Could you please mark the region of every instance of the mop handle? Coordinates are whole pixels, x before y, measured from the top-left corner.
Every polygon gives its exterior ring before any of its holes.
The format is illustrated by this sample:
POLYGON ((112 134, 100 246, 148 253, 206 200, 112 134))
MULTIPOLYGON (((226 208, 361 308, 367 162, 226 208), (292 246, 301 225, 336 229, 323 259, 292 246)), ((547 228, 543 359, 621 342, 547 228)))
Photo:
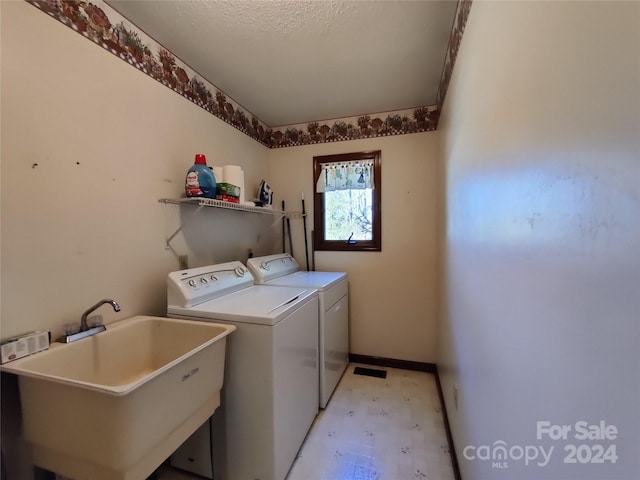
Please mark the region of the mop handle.
POLYGON ((309 270, 309 264, 308 243, 307 234, 306 215, 305 204, 304 193, 301 194, 302 208, 302 216, 303 222, 304 238, 305 248, 306 268, 308 272, 309 270))
MULTIPOLYGON (((286 254, 285 241, 285 219, 286 213, 282 218, 282 252, 286 254)), ((282 211, 285 212, 285 202, 286 201, 282 200, 282 211)))

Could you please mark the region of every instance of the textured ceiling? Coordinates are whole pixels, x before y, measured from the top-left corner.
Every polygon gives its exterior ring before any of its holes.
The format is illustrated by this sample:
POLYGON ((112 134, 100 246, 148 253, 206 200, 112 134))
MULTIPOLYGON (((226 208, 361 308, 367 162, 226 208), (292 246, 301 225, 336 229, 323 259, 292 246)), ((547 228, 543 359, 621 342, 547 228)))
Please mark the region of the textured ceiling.
POLYGON ((457 4, 457 0, 441 1, 362 0, 358 1, 324 0, 289 1, 183 0, 109 0, 110 5, 187 64, 194 70, 268 125, 272 127, 432 105, 435 101, 457 4))

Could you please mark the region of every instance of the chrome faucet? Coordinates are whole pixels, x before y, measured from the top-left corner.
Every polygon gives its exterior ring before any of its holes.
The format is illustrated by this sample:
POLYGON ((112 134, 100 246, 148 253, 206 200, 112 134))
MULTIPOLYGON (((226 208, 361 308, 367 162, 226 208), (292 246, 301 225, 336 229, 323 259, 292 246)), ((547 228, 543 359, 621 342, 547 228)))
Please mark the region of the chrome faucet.
POLYGON ((103 299, 91 307, 83 313, 81 319, 80 332, 87 331, 89 328, 87 322, 87 318, 89 314, 90 314, 104 304, 110 304, 113 308, 115 312, 119 312, 121 309, 119 305, 116 301, 109 299, 103 299))
POLYGON ((65 343, 70 343, 96 334, 105 331, 106 327, 102 324, 91 327, 88 326, 87 320, 89 315, 104 304, 110 304, 113 308, 115 312, 119 312, 121 309, 118 303, 110 299, 103 299, 91 307, 82 314, 80 325, 80 330, 75 332, 76 333, 69 332, 58 340, 59 341, 65 343))

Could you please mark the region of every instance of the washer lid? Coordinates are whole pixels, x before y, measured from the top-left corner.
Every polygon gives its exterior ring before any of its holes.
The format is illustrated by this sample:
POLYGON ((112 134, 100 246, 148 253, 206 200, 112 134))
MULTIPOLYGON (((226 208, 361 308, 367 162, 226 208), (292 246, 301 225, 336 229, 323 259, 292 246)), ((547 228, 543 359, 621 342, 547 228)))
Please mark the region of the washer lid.
POLYGON ((321 291, 327 290, 339 282, 347 279, 347 274, 344 272, 322 272, 314 271, 310 272, 304 271, 299 271, 292 274, 280 277, 266 282, 265 285, 274 286, 282 286, 303 287, 317 289, 321 291))
POLYGON ((175 305, 168 305, 168 314, 197 319, 221 320, 266 325, 274 325, 312 298, 317 296, 317 291, 313 289, 292 287, 274 288, 259 285, 243 289, 188 308, 175 305))

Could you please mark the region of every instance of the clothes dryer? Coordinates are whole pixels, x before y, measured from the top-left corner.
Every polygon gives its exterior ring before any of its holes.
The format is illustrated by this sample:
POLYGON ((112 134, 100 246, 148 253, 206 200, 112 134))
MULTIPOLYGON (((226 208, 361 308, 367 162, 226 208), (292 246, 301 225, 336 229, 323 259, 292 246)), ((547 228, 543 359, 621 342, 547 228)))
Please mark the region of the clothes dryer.
POLYGON ((348 364, 349 347, 348 280, 347 274, 343 272, 300 271, 298 263, 291 255, 285 253, 252 258, 247 261, 247 266, 255 278, 257 284, 276 287, 296 287, 317 289, 319 297, 319 373, 318 377, 319 389, 319 407, 325 408, 329 400, 348 364))

